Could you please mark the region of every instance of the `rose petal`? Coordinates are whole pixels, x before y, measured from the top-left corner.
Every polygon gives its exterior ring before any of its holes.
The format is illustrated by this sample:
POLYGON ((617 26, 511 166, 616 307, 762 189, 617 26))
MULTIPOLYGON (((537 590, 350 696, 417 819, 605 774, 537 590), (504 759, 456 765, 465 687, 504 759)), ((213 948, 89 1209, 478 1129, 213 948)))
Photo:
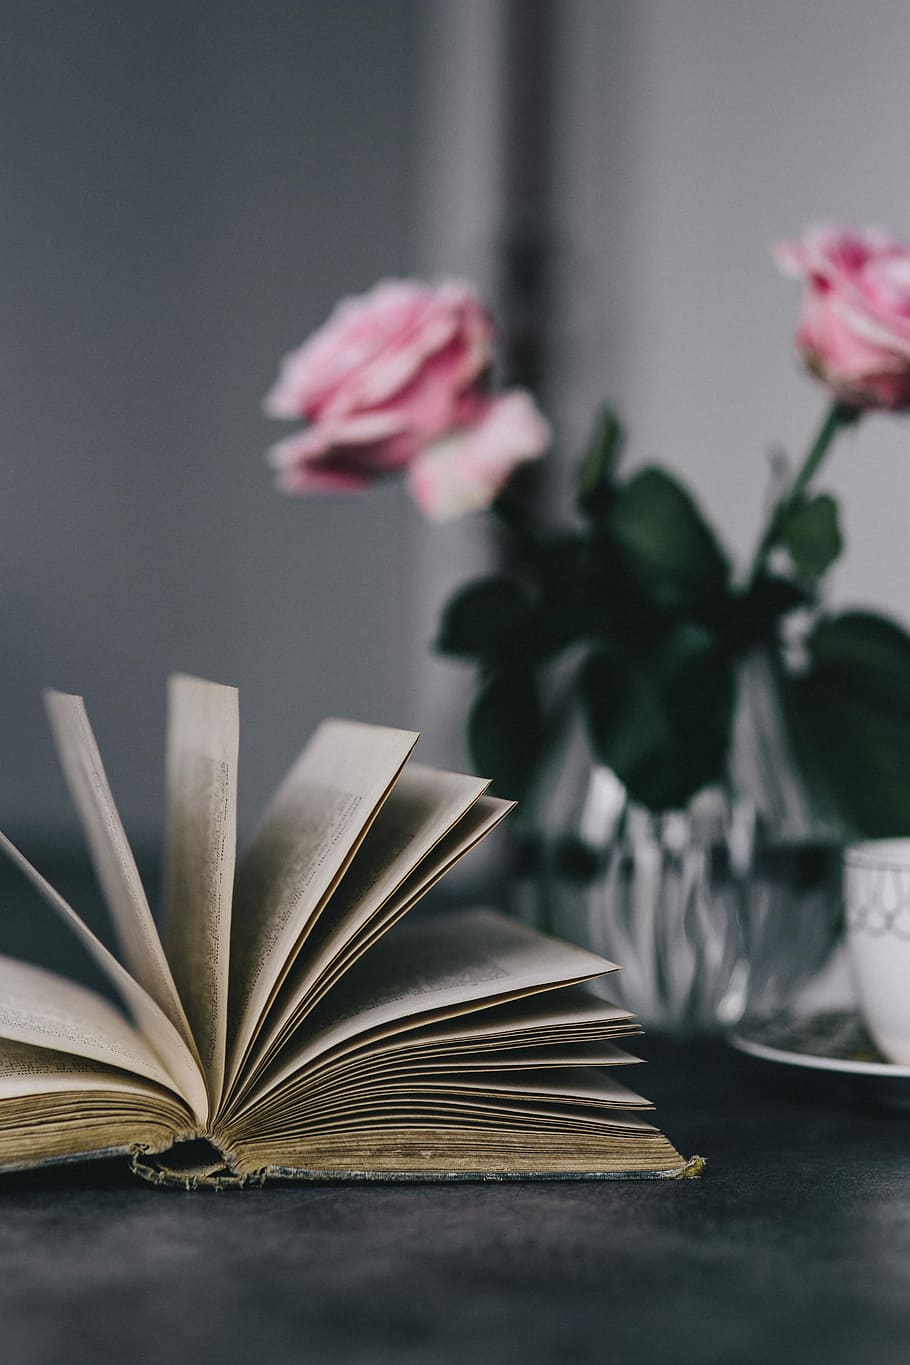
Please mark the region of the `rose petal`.
POLYGON ((488 507, 503 490, 518 465, 543 455, 552 440, 551 428, 528 394, 519 389, 490 401, 475 424, 434 443, 421 452, 409 469, 408 480, 412 496, 427 516, 434 521, 445 521, 488 507))
POLYGON ((468 383, 488 365, 492 354, 493 325, 477 293, 467 285, 453 280, 433 286, 405 280, 382 281, 364 296, 343 300, 327 320, 303 345, 283 358, 278 379, 264 400, 266 414, 282 418, 315 417, 330 412, 335 415, 386 403, 397 391, 412 380, 428 357, 450 344, 455 337, 463 337, 460 384, 468 383))
POLYGON ((773 252, 781 269, 804 280, 805 291, 796 342, 807 365, 842 401, 858 407, 901 408, 910 405, 910 249, 877 228, 855 230, 824 224, 812 227, 798 243, 778 243, 773 252))

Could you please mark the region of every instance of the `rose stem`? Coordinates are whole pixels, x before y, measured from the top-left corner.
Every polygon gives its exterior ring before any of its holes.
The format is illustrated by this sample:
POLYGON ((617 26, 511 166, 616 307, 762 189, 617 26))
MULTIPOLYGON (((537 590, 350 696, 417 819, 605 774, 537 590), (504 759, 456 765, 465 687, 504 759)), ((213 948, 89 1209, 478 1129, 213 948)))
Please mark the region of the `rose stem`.
POLYGON ((803 463, 789 489, 777 503, 772 512, 769 524, 758 547, 747 582, 751 586, 765 565, 770 550, 774 543, 777 529, 786 515, 805 491, 824 460, 835 437, 842 428, 854 424, 861 414, 860 409, 836 400, 830 404, 822 423, 803 463))

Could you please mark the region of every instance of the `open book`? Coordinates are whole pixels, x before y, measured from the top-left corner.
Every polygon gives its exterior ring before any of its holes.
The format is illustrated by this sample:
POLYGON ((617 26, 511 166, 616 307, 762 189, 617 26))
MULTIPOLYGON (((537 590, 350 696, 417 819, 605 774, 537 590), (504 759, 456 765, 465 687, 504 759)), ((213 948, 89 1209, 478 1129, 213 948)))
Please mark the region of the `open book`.
POLYGON ((613 1040, 638 1031, 632 1017, 588 989, 613 964, 486 910, 400 921, 421 896, 504 817, 511 803, 487 796, 483 780, 410 763, 416 733, 332 719, 319 727, 273 798, 247 849, 235 868, 238 702, 235 689, 181 675, 170 682, 167 747, 167 831, 163 920, 159 935, 80 698, 53 692, 46 699, 58 752, 111 916, 117 951, 110 951, 4 835, 1 846, 70 927, 104 974, 118 1003, 35 966, 0 957, 0 1170, 124 1152, 149 1179, 218 1185, 275 1177, 491 1178, 559 1176, 682 1175, 693 1169, 639 1112, 650 1106, 617 1078, 633 1060, 613 1040))

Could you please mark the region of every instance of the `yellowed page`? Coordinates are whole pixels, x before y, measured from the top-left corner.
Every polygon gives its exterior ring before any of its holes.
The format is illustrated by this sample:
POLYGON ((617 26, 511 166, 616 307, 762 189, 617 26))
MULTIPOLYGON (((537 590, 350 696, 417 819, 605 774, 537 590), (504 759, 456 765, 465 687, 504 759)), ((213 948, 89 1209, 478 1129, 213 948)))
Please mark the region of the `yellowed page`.
POLYGON ((267 1053, 299 1010, 310 989, 344 949, 349 946, 387 904, 416 867, 447 835, 478 801, 488 784, 485 780, 409 763, 393 788, 307 942, 307 949, 283 988, 256 1048, 257 1056, 267 1053))
POLYGON ((228 1076, 233 1079, 275 991, 292 962, 299 940, 312 924, 356 852, 370 824, 401 771, 418 737, 413 732, 335 720, 321 724, 272 800, 251 845, 238 867, 231 953, 229 1028, 232 1058, 228 1076))
POLYGON ((535 1037, 555 1033, 560 1039, 581 1027, 592 1026, 598 1029, 598 1036, 625 1028, 630 1034, 642 1031, 634 1014, 593 993, 588 987, 581 985, 517 1002, 513 1005, 478 1012, 463 1020, 443 1021, 409 1037, 405 1046, 417 1048, 439 1044, 474 1044, 488 1036, 490 1025, 503 1040, 516 1037, 522 1040, 529 1034, 535 1037))
POLYGON ((260 1038, 233 1091, 234 1098, 250 1088, 314 1007, 333 989, 345 972, 387 932, 407 914, 421 898, 464 856, 495 828, 514 807, 514 803, 484 795, 479 798, 449 833, 443 837, 417 865, 379 911, 361 925, 347 944, 334 944, 331 955, 323 951, 321 939, 316 946, 308 943, 304 961, 300 963, 301 981, 289 980, 276 1003, 275 1015, 281 1019, 281 1028, 270 1027, 265 1039, 260 1038), (293 1009, 285 1008, 285 996, 298 1002, 293 1009))
POLYGON ((334 1085, 340 1073, 365 1075, 396 1074, 414 1070, 510 1067, 520 1065, 579 1065, 572 1057, 587 1056, 586 1065, 638 1064, 640 1059, 613 1045, 611 1038, 634 1039, 641 1031, 633 1015, 592 995, 584 986, 572 986, 527 996, 508 1004, 501 1004, 438 1021, 358 1047, 356 1057, 346 1054, 336 1060, 306 1068, 306 1084, 334 1085), (535 1064, 534 1057, 546 1059, 535 1064))
POLYGON ((143 1096, 165 1099, 158 1088, 139 1078, 106 1067, 88 1059, 47 1048, 0 1037, 0 1101, 44 1094, 103 1090, 126 1095, 143 1096))
POLYGON ((401 1110, 395 1122, 413 1122, 419 1109, 474 1104, 499 1110, 505 1120, 520 1104, 544 1105, 552 1115, 556 1105, 568 1105, 570 1121, 576 1108, 589 1106, 628 1110, 647 1109, 654 1106, 611 1074, 576 1063, 563 1067, 475 1071, 470 1073, 426 1069, 398 1074, 392 1069, 377 1075, 339 1074, 332 1084, 313 1089, 305 1086, 282 1090, 280 1105, 263 1106, 252 1112, 249 1122, 240 1129, 253 1139, 259 1131, 286 1127, 288 1131, 321 1128, 336 1124, 343 1126, 376 1112, 378 1122, 393 1109, 401 1110))
POLYGON ((100 995, 41 968, 0 956, 0 1038, 52 1049, 100 1063, 125 1069, 169 1089, 173 1088, 170 1078, 149 1046, 121 1013, 100 995))
POLYGON ((0 1167, 4 1172, 99 1155, 127 1154, 135 1143, 148 1150, 161 1151, 197 1131, 186 1102, 158 1085, 115 1068, 49 1049, 0 1038, 0 1167))
POLYGON ((351 864, 320 919, 313 944, 308 944, 306 977, 316 972, 380 910, 425 856, 429 854, 478 801, 489 784, 486 780, 409 763, 382 807, 351 864))
POLYGON ((207 1083, 213 1111, 217 1108, 223 1085, 226 1049, 231 913, 236 852, 237 773, 239 738, 239 711, 237 689, 178 674, 169 680, 167 756, 167 846, 165 864, 165 904, 163 930, 166 953, 189 1019, 207 1083))
POLYGON ((324 995, 353 963, 420 901, 453 866, 499 825, 516 803, 483 795, 470 809, 457 824, 411 871, 407 877, 375 915, 361 926, 358 932, 327 967, 318 982, 314 1003, 324 995))
MULTIPOLYGON (((609 1074, 571 1063, 558 1069, 530 1067, 518 1073, 511 1070, 480 1072, 468 1077, 446 1076, 435 1084, 443 1095, 460 1093, 494 1101, 507 1100, 511 1097, 534 1099, 557 1099, 572 1103, 587 1103, 628 1110, 653 1108, 652 1103, 609 1074)), ((388 1092, 392 1095, 411 1089, 419 1097, 435 1086, 432 1075, 425 1080, 420 1077, 412 1088, 391 1078, 384 1084, 380 1093, 388 1092)))
POLYGON ((110 787, 82 698, 54 691, 46 691, 45 702, 63 771, 85 834, 97 876, 109 908, 119 948, 128 970, 177 1028, 186 1043, 192 1046, 191 1032, 110 787))
POLYGON ((507 1000, 542 989, 587 981, 615 969, 615 965, 592 953, 541 934, 494 911, 476 910, 404 923, 373 948, 344 977, 309 1018, 306 1038, 289 1046, 265 1082, 256 1087, 256 1099, 319 1057, 370 1038, 402 1032, 414 1023, 427 1024, 450 1013, 476 1009, 495 1000, 507 1000))
POLYGON ((117 991, 141 1033, 160 1060, 170 1079, 172 1088, 188 1102, 201 1128, 206 1126, 209 1107, 205 1082, 196 1058, 176 1028, 159 1006, 79 917, 68 903, 33 866, 6 836, 0 833, 0 849, 4 850, 69 927, 117 991))
POLYGON ((377 1039, 357 1040, 354 1049, 317 1058, 256 1111, 261 1114, 267 1109, 277 1117, 300 1094, 309 1102, 321 1092, 363 1083, 378 1084, 384 1077, 395 1081, 409 1076, 443 1074, 465 1070, 493 1070, 529 1067, 638 1065, 640 1060, 606 1040, 618 1037, 627 1038, 641 1031, 633 1015, 594 996, 585 986, 569 986, 521 997, 517 1000, 450 1016, 397 1033, 387 1030, 377 1039))

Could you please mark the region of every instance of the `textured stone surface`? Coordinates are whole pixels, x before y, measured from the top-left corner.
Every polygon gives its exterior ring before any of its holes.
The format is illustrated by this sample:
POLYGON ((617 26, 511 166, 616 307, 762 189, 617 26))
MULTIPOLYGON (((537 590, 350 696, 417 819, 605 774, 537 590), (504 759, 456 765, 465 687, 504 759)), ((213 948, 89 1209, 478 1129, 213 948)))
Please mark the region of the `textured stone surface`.
POLYGON ((347 1365, 506 1362, 549 1365, 590 1360, 788 1365, 816 1361, 892 1365, 910 1351, 910 1133, 906 1116, 851 1108, 848 1096, 771 1088, 760 1066, 716 1046, 670 1047, 651 1040, 652 1065, 636 1074, 640 1087, 660 1104, 660 1122, 682 1150, 709 1157, 703 1181, 572 1185, 283 1187, 237 1194, 169 1193, 148 1188, 114 1165, 0 1179, 0 1355, 10 1365, 165 1361, 343 1362, 347 1365))

